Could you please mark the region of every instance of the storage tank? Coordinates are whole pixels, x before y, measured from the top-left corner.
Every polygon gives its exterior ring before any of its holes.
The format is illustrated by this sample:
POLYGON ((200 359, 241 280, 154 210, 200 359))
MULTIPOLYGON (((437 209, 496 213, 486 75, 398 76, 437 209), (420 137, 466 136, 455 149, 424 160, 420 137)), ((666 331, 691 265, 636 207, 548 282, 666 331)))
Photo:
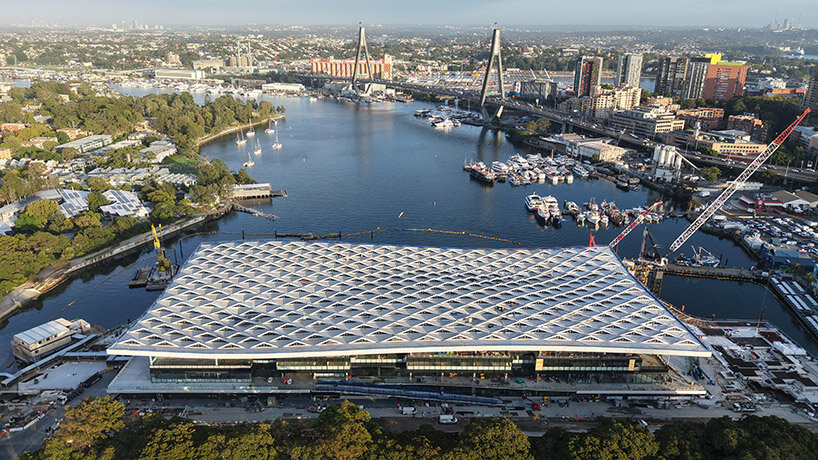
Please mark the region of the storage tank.
POLYGON ((675 154, 675 168, 676 170, 680 170, 682 165, 682 156, 677 151, 675 154))
POLYGON ((659 161, 661 148, 657 145, 654 149, 653 160, 654 164, 657 164, 658 166, 659 161))
POLYGON ((667 152, 665 148, 660 146, 659 149, 660 149, 659 166, 665 166, 667 163, 668 158, 667 157, 667 152))

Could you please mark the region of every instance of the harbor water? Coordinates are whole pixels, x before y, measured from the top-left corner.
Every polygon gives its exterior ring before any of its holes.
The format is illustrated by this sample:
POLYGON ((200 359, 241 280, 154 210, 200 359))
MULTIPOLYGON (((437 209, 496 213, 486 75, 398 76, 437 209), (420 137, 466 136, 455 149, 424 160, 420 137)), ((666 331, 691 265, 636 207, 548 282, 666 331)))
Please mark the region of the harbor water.
MULTIPOLYGON (((509 143, 502 133, 466 125, 448 130, 433 129, 428 121, 413 117, 415 109, 434 106, 426 103, 361 105, 302 97, 270 97, 273 104, 286 106, 286 119, 277 123, 282 150, 272 150, 273 137, 264 132, 265 125, 255 131, 264 152, 254 156, 255 139, 237 148, 234 136, 227 136, 201 148, 202 156, 221 159, 235 171, 251 156, 256 164, 248 172, 260 182, 270 182, 273 188, 286 190, 289 197, 253 202, 252 207, 279 217, 276 221, 235 212, 199 231, 271 234, 277 232, 321 234, 367 232, 358 236, 343 238, 346 242, 463 247, 513 247, 512 242, 422 231, 391 231, 368 233, 376 228, 432 229, 479 234, 510 240, 531 247, 557 247, 587 245, 592 234, 597 244, 607 244, 623 229, 612 228, 595 231, 577 225, 568 217, 560 228, 540 226, 523 205, 526 194, 553 195, 560 202, 613 201, 622 209, 650 204, 661 197, 646 189, 624 192, 607 180, 584 181, 578 178, 570 185, 536 184, 514 188, 505 182, 487 186, 470 178, 462 169, 464 160, 503 161, 515 153, 530 153, 509 143)), ((81 318, 109 329, 138 318, 160 294, 126 287, 135 270, 123 267, 153 253, 149 247, 136 256, 104 264, 62 285, 0 324, 0 342, 5 350, 14 334, 57 317, 81 318)), ((811 352, 818 354, 818 346, 775 298, 761 286, 692 278, 666 277, 661 297, 676 305, 686 305, 686 312, 697 316, 757 320, 762 308, 766 318, 811 352)), ((749 268, 756 263, 731 241, 698 232, 681 251, 691 255, 690 245, 703 246, 729 266, 749 268)), ((171 256, 181 262, 202 242, 234 240, 242 236, 214 234, 167 241, 171 256)), ((690 224, 684 219, 668 219, 649 228, 662 251, 690 224)), ((619 256, 635 257, 641 244, 641 229, 636 229, 620 244, 619 256)), ((142 95, 145 89, 120 88, 125 94, 142 95)), ((8 356, 0 371, 11 363, 10 352, 8 356)))

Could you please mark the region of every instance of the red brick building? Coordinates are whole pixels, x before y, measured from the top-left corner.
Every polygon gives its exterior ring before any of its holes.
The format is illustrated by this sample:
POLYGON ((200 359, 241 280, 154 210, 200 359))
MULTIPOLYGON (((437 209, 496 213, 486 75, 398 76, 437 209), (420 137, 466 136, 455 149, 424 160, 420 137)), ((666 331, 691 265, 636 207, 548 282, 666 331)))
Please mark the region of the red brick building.
POLYGON ((748 68, 746 65, 730 63, 719 63, 710 65, 708 70, 703 93, 703 98, 707 100, 728 100, 736 96, 742 96, 748 68))

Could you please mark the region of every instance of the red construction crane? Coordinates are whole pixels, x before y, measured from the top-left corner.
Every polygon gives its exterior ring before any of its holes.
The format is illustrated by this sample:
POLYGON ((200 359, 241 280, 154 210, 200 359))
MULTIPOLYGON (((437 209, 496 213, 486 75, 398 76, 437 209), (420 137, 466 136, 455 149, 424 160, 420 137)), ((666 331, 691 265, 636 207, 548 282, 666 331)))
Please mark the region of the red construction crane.
POLYGON ((661 205, 663 203, 661 200, 656 202, 647 209, 640 214, 635 220, 617 236, 609 245, 610 249, 615 249, 619 242, 644 220, 645 217, 661 205))

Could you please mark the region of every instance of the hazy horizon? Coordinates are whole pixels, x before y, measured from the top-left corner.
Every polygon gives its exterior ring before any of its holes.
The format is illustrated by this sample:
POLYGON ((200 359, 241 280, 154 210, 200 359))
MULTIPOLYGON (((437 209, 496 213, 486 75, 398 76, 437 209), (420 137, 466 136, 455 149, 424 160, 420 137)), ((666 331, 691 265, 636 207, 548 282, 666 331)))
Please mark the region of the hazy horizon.
POLYGON ((403 5, 367 0, 348 0, 344 2, 317 0, 304 5, 287 2, 250 0, 230 5, 212 0, 147 0, 137 3, 119 1, 77 0, 70 2, 55 0, 35 0, 7 6, 0 18, 0 25, 57 24, 69 26, 109 26, 114 23, 131 25, 134 20, 141 24, 221 26, 256 25, 292 25, 321 26, 357 24, 360 20, 368 24, 403 25, 489 25, 498 20, 501 26, 578 27, 644 28, 649 27, 699 28, 704 27, 762 27, 774 20, 781 22, 788 18, 808 29, 818 28, 818 11, 814 0, 780 0, 774 8, 769 8, 769 3, 758 0, 693 0, 669 4, 654 0, 622 0, 618 2, 587 0, 579 6, 573 2, 547 3, 535 0, 498 0, 490 2, 485 0, 452 0, 448 2, 417 0, 403 5))

